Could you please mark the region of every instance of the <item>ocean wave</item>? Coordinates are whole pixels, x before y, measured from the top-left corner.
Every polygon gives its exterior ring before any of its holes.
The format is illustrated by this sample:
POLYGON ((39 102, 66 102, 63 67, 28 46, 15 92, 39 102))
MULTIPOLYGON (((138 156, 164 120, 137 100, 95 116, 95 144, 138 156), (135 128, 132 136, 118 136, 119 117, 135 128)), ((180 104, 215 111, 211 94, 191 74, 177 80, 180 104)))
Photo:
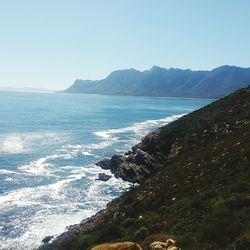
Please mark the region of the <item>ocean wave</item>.
POLYGON ((148 129, 162 126, 174 121, 185 115, 186 114, 181 114, 179 115, 174 115, 166 117, 161 119, 149 120, 142 122, 135 123, 131 126, 117 129, 110 129, 103 131, 98 131, 94 133, 97 136, 101 137, 105 139, 110 139, 115 134, 120 134, 125 133, 132 132, 139 135, 139 136, 143 136, 147 134, 148 133, 148 129))
POLYGON ((19 171, 20 170, 33 175, 47 175, 51 172, 48 169, 49 166, 51 166, 51 164, 45 162, 48 160, 48 157, 44 157, 42 158, 41 158, 36 161, 31 162, 30 164, 19 167, 19 171))
POLYGON ((117 138, 113 137, 111 138, 109 138, 109 140, 102 141, 99 143, 84 144, 68 145, 63 146, 63 147, 62 151, 67 152, 72 156, 80 155, 89 156, 95 156, 93 157, 97 156, 91 152, 94 150, 101 149, 111 146, 116 142, 117 142, 117 138))

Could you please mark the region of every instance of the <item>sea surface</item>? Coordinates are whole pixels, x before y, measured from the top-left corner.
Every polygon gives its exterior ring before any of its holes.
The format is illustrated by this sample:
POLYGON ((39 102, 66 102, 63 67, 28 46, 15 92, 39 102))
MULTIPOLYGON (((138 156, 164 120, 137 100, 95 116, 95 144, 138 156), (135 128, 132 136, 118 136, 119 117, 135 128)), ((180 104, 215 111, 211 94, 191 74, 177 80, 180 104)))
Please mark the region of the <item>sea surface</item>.
POLYGON ((130 184, 113 177, 107 182, 96 181, 98 174, 102 172, 110 173, 97 167, 95 163, 104 158, 127 151, 149 132, 174 120, 181 116, 210 103, 213 100, 197 99, 130 97, 75 94, 44 93, 8 92, 0 92, 0 249, 28 250, 38 246, 45 236, 62 233, 68 225, 74 224, 104 208, 109 201, 121 194, 130 187, 130 184))

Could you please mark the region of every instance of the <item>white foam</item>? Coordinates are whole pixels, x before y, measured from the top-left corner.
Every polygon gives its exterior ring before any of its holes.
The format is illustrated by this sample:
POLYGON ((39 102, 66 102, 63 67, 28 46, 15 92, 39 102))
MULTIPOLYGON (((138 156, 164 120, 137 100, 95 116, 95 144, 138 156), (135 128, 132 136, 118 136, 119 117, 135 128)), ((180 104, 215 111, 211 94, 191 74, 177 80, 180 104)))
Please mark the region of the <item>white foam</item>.
POLYGON ((85 148, 89 150, 99 149, 103 149, 107 147, 112 145, 113 144, 117 141, 117 138, 113 137, 111 138, 110 138, 107 140, 100 143, 86 145, 85 148))
POLYGON ((43 157, 39 159, 30 163, 30 164, 19 167, 19 171, 20 170, 33 175, 48 175, 50 174, 49 167, 53 165, 50 164, 45 162, 50 158, 48 157, 43 157))
POLYGON ((92 156, 94 155, 89 152, 87 151, 82 151, 81 154, 87 156, 92 156))
POLYGON ((138 136, 143 136, 147 134, 149 132, 148 129, 162 126, 174 121, 179 118, 186 114, 181 114, 179 115, 175 115, 166 117, 161 119, 153 120, 148 120, 143 122, 139 122, 132 125, 133 126, 123 128, 115 129, 111 129, 104 131, 100 131, 93 133, 96 135, 105 139, 109 139, 115 134, 125 133, 130 132, 135 132, 133 133, 140 135, 138 136))
MULTIPOLYGON (((85 145, 85 144, 67 145, 62 147, 62 152, 64 152, 66 158, 67 153, 68 155, 69 153, 71 157, 74 157, 79 154, 81 155, 88 156, 96 156, 92 153, 90 153, 94 150, 99 149, 103 149, 110 146, 116 142, 117 140, 117 138, 112 136, 112 138, 107 139, 109 140, 102 141, 99 143, 93 143, 85 145)), ((66 159, 65 157, 64 159, 66 159)))
POLYGON ((59 158, 68 159, 72 158, 72 155, 68 153, 61 154, 57 153, 58 154, 52 154, 45 157, 43 157, 35 161, 30 162, 29 164, 18 167, 19 171, 20 169, 21 171, 31 175, 40 175, 45 176, 45 175, 49 176, 50 175, 55 175, 53 174, 56 170, 57 169, 53 168, 53 164, 48 162, 48 161, 59 158))
POLYGON ((22 138, 16 135, 9 135, 3 140, 2 141, 0 145, 0 151, 4 152, 5 153, 14 153, 12 154, 22 153, 26 151, 25 147, 24 147, 22 138))
POLYGON ((31 204, 36 201, 40 201, 41 198, 45 195, 51 196, 55 199, 59 198, 55 193, 50 191, 58 191, 58 189, 63 187, 64 185, 79 179, 85 176, 85 170, 82 168, 78 166, 70 166, 72 169, 75 168, 75 170, 74 174, 69 176, 62 180, 60 180, 52 184, 39 186, 35 187, 18 189, 18 190, 11 191, 0 196, 0 203, 2 207, 8 203, 9 203, 17 205, 24 205, 31 204))
POLYGON ((93 133, 98 136, 102 137, 106 139, 110 137, 110 133, 109 135, 108 131, 101 131, 93 133))
POLYGON ((112 191, 108 192, 103 195, 104 191, 110 188, 113 190, 117 191, 121 190, 121 187, 129 187, 130 183, 125 183, 121 180, 112 177, 108 183, 101 182, 95 180, 100 170, 97 166, 93 165, 83 167, 75 166, 64 166, 63 169, 68 169, 71 174, 67 177, 52 184, 31 188, 25 188, 13 191, 0 196, 0 201, 1 211, 8 213, 8 209, 15 207, 19 207, 17 211, 21 211, 27 207, 35 207, 36 213, 22 219, 11 217, 16 228, 25 228, 25 231, 18 237, 14 238, 2 238, 1 241, 3 248, 10 249, 18 249, 20 250, 37 248, 41 244, 41 240, 46 236, 59 234, 63 232, 66 226, 78 223, 83 219, 88 217, 94 214, 101 209, 105 207, 107 203, 114 197, 112 191), (75 191, 73 197, 76 196, 72 201, 71 187, 72 188, 71 182, 78 180, 86 175, 88 171, 88 177, 87 177, 89 184, 85 190, 80 189, 75 191), (86 195, 78 197, 78 192, 82 192, 86 195), (44 202, 44 198, 46 198, 47 202, 44 202), (70 195, 70 198, 66 195, 70 195))
POLYGON ((36 217, 29 226, 28 230, 23 234, 21 236, 14 239, 6 239, 3 241, 1 243, 0 249, 9 250, 28 250, 37 249, 41 244, 41 240, 45 237, 49 235, 58 235, 65 231, 66 226, 73 224, 78 223, 84 218, 89 217, 98 211, 94 210, 90 210, 80 211, 70 214, 66 214, 62 211, 57 214, 50 214, 49 210, 45 210, 41 213, 37 213, 36 217))
POLYGON ((69 184, 70 182, 75 181, 79 179, 80 179, 85 176, 85 173, 79 173, 79 171, 75 171, 75 175, 72 175, 65 179, 59 181, 53 184, 48 185, 48 187, 54 190, 55 191, 59 192, 65 184, 69 184))
POLYGON ((16 172, 9 170, 4 169, 0 169, 0 174, 16 174, 16 172))
POLYGON ((67 140, 69 135, 64 133, 46 132, 34 132, 30 133, 16 133, 6 134, 0 135, 0 153, 11 154, 30 153, 41 149, 41 147, 46 147, 49 145, 57 144, 67 140))

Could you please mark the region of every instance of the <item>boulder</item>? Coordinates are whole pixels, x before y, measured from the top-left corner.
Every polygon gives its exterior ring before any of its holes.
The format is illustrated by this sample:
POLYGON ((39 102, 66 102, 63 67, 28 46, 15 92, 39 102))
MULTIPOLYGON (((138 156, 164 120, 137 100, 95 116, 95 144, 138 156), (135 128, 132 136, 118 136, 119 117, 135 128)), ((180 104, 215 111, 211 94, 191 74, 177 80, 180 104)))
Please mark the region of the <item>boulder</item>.
POLYGON ((113 176, 109 175, 108 175, 104 173, 99 173, 98 178, 97 180, 106 181, 107 181, 113 176))

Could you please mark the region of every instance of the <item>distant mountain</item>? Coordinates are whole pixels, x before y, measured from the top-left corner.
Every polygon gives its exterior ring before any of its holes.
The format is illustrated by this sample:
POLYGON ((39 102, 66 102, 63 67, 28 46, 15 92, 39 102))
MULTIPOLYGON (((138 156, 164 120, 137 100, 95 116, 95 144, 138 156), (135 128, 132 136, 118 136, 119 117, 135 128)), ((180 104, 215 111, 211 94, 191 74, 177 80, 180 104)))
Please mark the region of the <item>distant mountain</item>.
POLYGON ((107 78, 100 80, 83 80, 77 79, 70 87, 63 91, 69 93, 84 93, 95 94, 118 95, 151 96, 157 96, 162 97, 166 96, 171 97, 191 97, 214 98, 220 98, 240 88, 247 87, 250 83, 250 68, 244 68, 226 65, 214 69, 210 71, 197 71, 177 69, 173 68, 167 69, 157 66, 153 66, 150 70, 140 71, 134 69, 120 70, 112 72, 107 78))

